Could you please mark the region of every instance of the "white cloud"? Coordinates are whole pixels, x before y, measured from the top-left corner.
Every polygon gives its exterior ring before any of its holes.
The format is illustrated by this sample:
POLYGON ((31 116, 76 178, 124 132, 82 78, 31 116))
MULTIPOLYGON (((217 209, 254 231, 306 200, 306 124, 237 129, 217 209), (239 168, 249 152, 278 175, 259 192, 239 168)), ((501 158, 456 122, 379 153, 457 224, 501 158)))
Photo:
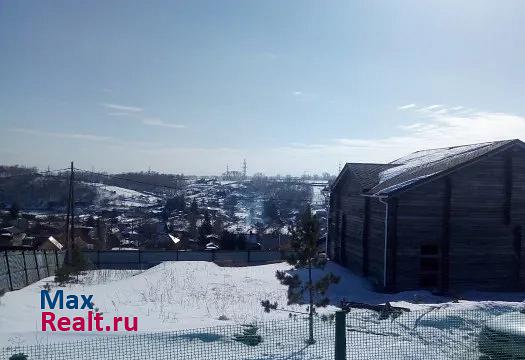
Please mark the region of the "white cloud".
POLYGON ((395 135, 379 138, 339 138, 324 144, 296 145, 280 148, 289 158, 293 158, 297 161, 303 161, 303 165, 317 166, 320 170, 325 169, 334 173, 338 162, 388 162, 414 151, 425 149, 518 138, 525 139, 525 117, 504 113, 480 112, 455 114, 450 112, 442 113, 431 112, 426 114, 420 114, 420 118, 414 123, 394 126, 390 131, 395 135))
POLYGON ((149 117, 145 117, 143 113, 144 109, 139 107, 106 103, 101 104, 107 108, 113 110, 113 111, 107 113, 108 116, 121 117, 131 118, 136 120, 140 120, 143 125, 152 126, 163 127, 167 128, 178 129, 184 128, 187 126, 180 124, 166 122, 160 119, 156 118, 149 117))
POLYGON ((81 133, 72 133, 58 132, 46 131, 22 128, 13 128, 8 131, 21 134, 32 135, 37 137, 42 140, 42 139, 47 137, 91 142, 102 143, 107 145, 123 147, 136 146, 143 146, 147 147, 158 146, 158 143, 139 141, 121 139, 110 136, 81 133))
POLYGON ((181 124, 169 123, 163 121, 159 119, 153 118, 145 118, 142 120, 143 124, 150 126, 156 126, 170 128, 179 129, 184 128, 187 126, 181 124))
POLYGON ((109 116, 130 116, 130 113, 128 112, 122 112, 114 111, 116 112, 110 112, 106 114, 109 116))
POLYGON ((116 110, 120 112, 131 113, 135 113, 142 112, 144 109, 140 107, 124 105, 109 103, 102 103, 101 105, 107 108, 112 110, 116 110))
MULTIPOLYGON (((11 129, 18 135, 9 137, 17 140, 11 146, 17 150, 11 159, 28 150, 27 143, 40 147, 47 146, 61 148, 51 160, 66 163, 73 154, 62 150, 64 141, 58 141, 47 137, 72 139, 77 142, 83 141, 82 146, 75 147, 74 162, 92 164, 93 158, 97 158, 96 166, 120 171, 133 169, 140 170, 150 166, 161 171, 194 174, 215 174, 223 172, 226 164, 230 164, 230 168, 240 167, 244 158, 248 160, 249 173, 261 171, 270 174, 301 174, 305 171, 318 173, 326 171, 336 173, 339 165, 348 162, 388 162, 414 151, 431 148, 515 138, 525 139, 525 117, 513 114, 475 111, 464 107, 454 106, 443 106, 424 113, 412 108, 415 120, 402 124, 392 124, 388 136, 376 137, 353 136, 312 143, 299 142, 284 146, 272 147, 257 146, 242 148, 208 147, 189 146, 171 147, 167 144, 136 142, 95 134, 50 132, 27 129, 11 129), (29 139, 19 139, 24 134, 31 134, 36 137, 29 139), (437 113, 443 109, 447 109, 447 113, 437 113), (111 146, 113 151, 107 151, 107 146, 111 146)), ((183 125, 172 124, 156 119, 149 119, 150 126, 174 125, 178 128, 183 125)), ((42 157, 39 166, 46 166, 50 160, 42 157)), ((137 121, 143 121, 143 116, 137 116, 137 121)), ((28 156, 35 156, 28 152, 28 156)))
POLYGON ((411 109, 416 107, 416 104, 412 103, 410 104, 409 104, 401 106, 398 107, 398 110, 406 110, 411 109))
POLYGON ((436 105, 432 105, 419 109, 419 111, 424 112, 431 112, 435 110, 439 109, 443 107, 443 105, 435 104, 436 105))
POLYGON ((95 134, 74 133, 52 132, 35 130, 31 129, 17 128, 12 128, 14 129, 9 129, 10 131, 25 134, 40 136, 44 136, 60 138, 81 140, 85 140, 99 142, 105 142, 115 140, 111 137, 107 136, 93 135, 95 134))

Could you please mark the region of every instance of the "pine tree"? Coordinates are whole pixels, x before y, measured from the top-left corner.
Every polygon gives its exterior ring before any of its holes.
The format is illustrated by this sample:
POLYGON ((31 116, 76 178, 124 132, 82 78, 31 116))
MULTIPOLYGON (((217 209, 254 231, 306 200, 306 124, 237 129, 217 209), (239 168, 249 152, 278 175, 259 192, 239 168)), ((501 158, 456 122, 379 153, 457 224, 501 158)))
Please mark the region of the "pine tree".
POLYGON ((199 233, 200 241, 202 245, 206 245, 206 236, 212 234, 213 232, 213 227, 211 222, 211 218, 209 212, 206 210, 204 214, 204 218, 202 224, 199 229, 199 233))
POLYGON ((12 220, 13 219, 17 219, 19 215, 20 211, 20 209, 17 203, 15 202, 14 202, 9 209, 9 214, 12 220))
MULTIPOLYGON (((324 269, 326 262, 326 258, 318 255, 317 242, 319 235, 319 225, 316 217, 313 215, 308 205, 295 223, 290 227, 291 239, 291 255, 287 258, 287 262, 292 266, 292 272, 288 271, 276 271, 276 277, 280 283, 288 287, 288 305, 297 304, 302 304, 305 297, 308 301, 309 333, 308 343, 311 344, 315 342, 313 332, 313 318, 316 312, 316 308, 328 306, 329 300, 327 293, 329 286, 339 282, 339 277, 329 272, 314 282, 313 277, 313 269, 324 269), (307 279, 303 280, 298 274, 305 270, 307 274, 307 279)), ((277 309, 278 303, 272 303, 268 300, 265 300, 260 303, 264 308, 266 312, 277 309)))
POLYGON ((198 238, 197 220, 199 215, 199 211, 197 203, 195 198, 194 198, 191 204, 188 218, 189 224, 188 228, 190 237, 195 240, 198 238))
POLYGON ((272 198, 265 200, 263 203, 263 207, 262 216, 266 224, 270 225, 274 225, 280 223, 281 221, 278 207, 277 206, 276 201, 272 198))
POLYGON ((213 233, 220 236, 222 234, 224 226, 223 220, 220 214, 218 214, 215 219, 213 223, 213 233))

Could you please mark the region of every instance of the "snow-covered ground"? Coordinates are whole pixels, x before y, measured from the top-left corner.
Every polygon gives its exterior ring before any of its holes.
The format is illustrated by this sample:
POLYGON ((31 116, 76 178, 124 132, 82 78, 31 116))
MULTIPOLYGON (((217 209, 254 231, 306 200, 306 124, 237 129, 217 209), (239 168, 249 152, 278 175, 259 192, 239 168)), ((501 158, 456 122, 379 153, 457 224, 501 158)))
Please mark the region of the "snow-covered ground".
MULTIPOLYGON (((275 279, 275 271, 290 268, 284 263, 244 267, 221 267, 211 262, 166 262, 143 272, 119 270, 98 270, 87 273, 79 283, 62 288, 65 294, 93 294, 93 302, 106 319, 115 316, 137 316, 139 333, 201 328, 285 319, 277 327, 290 326, 289 313, 285 311, 264 312, 260 304, 261 299, 276 301, 284 308, 295 311, 305 311, 305 306, 286 306, 286 288, 275 279)), ((368 283, 335 264, 329 263, 325 269, 341 276, 341 282, 330 289, 332 303, 337 304, 341 299, 376 304, 390 301, 397 305, 420 311, 402 315, 407 324, 396 325, 388 321, 378 323, 376 313, 364 311, 354 311, 349 314, 348 321, 353 333, 363 346, 372 341, 386 341, 375 333, 388 334, 396 333, 396 338, 409 338, 414 329, 412 325, 416 323, 426 331, 439 332, 443 326, 451 326, 459 331, 490 315, 521 309, 524 294, 490 294, 476 293, 466 294, 471 300, 452 302, 423 291, 406 292, 395 294, 383 294, 372 291, 368 283), (430 311, 432 316, 417 320, 423 311, 430 311), (455 316, 452 310, 458 311, 455 316)), ((62 333, 40 332, 40 289, 53 278, 47 278, 20 290, 7 293, 0 301, 0 347, 62 342, 100 336, 117 336, 111 333, 62 333)), ((87 310, 55 310, 56 315, 85 316, 87 310)), ((332 313, 337 309, 330 305, 320 313, 332 313)), ((472 337, 475 332, 465 332, 466 341, 472 337)), ((283 328, 284 333, 296 330, 283 328)), ((332 336, 331 330, 322 336, 332 336)), ((60 288, 53 285, 53 292, 60 288)), ((261 331, 270 331, 262 326, 261 331)))
POLYGON ((159 199, 157 196, 140 192, 133 190, 116 186, 113 186, 100 183, 89 183, 90 186, 94 186, 96 188, 100 198, 113 206, 120 207, 136 207, 155 205, 159 199))

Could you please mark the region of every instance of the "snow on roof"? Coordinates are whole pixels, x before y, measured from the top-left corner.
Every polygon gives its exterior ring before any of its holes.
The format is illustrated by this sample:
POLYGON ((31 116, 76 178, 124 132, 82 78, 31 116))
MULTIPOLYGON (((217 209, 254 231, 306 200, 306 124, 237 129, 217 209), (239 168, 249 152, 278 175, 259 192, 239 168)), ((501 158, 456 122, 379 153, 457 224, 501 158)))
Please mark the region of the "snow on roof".
POLYGON ((180 242, 180 238, 178 238, 170 234, 168 234, 169 237, 173 242, 174 243, 176 244, 180 242))
POLYGON ((390 163, 392 164, 399 165, 383 171, 379 174, 379 181, 380 183, 385 181, 411 169, 440 161, 451 157, 460 155, 480 148, 491 144, 493 143, 481 143, 479 144, 474 144, 445 148, 432 149, 417 151, 390 163))
POLYGON ((62 250, 63 246, 61 243, 52 236, 51 235, 48 239, 50 242, 60 250, 62 250))
POLYGON ((520 140, 505 140, 450 147, 418 151, 396 160, 390 163, 390 167, 384 169, 378 174, 377 183, 366 193, 370 195, 379 196, 387 196, 391 193, 405 188, 419 181, 453 169, 458 166, 465 164, 491 152, 512 144, 519 144, 524 145, 520 140))

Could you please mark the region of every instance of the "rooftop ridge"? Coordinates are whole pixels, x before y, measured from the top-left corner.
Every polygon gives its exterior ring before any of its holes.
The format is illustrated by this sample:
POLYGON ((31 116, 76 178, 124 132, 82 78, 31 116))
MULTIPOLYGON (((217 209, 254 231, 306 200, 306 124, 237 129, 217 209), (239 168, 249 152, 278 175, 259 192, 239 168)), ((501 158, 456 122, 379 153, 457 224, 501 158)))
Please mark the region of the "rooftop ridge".
POLYGON ((516 138, 512 139, 510 139, 491 141, 475 143, 458 145, 452 146, 447 146, 434 148, 430 148, 418 150, 408 154, 407 155, 428 151, 435 150, 443 150, 448 149, 448 150, 457 148, 462 147, 469 146, 482 145, 486 146, 490 144, 501 143, 506 142, 510 142, 518 140, 520 140, 516 138))

